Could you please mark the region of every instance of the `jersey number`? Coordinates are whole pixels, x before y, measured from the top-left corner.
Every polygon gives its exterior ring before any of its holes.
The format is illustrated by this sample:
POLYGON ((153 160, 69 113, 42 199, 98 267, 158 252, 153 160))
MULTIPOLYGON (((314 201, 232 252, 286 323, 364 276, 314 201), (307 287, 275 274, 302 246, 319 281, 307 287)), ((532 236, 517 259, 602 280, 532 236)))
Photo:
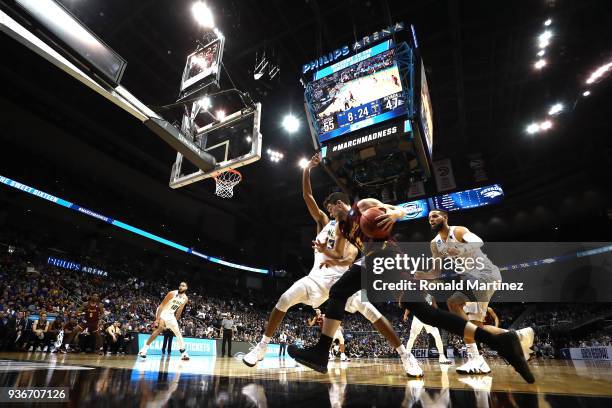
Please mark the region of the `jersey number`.
POLYGON ((175 304, 171 306, 171 308, 174 312, 175 311, 179 308, 179 305, 177 304, 175 304))

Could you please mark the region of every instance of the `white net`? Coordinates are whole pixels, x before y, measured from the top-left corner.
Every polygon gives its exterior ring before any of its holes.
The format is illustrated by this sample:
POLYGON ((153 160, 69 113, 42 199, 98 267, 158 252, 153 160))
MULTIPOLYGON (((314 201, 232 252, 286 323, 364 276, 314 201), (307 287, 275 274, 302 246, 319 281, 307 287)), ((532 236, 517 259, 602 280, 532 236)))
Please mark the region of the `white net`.
POLYGON ((242 177, 239 171, 233 169, 229 169, 215 177, 216 186, 215 193, 218 196, 224 198, 229 198, 233 197, 233 188, 241 181, 242 177))

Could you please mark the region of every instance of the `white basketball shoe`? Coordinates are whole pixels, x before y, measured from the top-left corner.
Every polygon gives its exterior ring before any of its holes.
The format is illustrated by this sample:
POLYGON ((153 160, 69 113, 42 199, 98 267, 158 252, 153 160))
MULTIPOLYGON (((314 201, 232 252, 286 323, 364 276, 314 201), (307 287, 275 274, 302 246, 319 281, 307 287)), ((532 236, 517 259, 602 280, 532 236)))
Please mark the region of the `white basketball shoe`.
POLYGON ((400 355, 400 356, 404 370, 409 377, 413 377, 417 378, 419 377, 423 377, 423 371, 419 364, 417 360, 411 352, 400 355))
POLYGON ((457 367, 456 372, 460 374, 487 374, 491 372, 490 368, 484 359, 483 355, 474 355, 468 352, 468 361, 464 364, 459 367, 457 367))
POLYGON ((250 367, 254 367, 258 362, 263 360, 267 349, 267 344, 257 343, 257 345, 250 350, 243 358, 243 363, 250 367))

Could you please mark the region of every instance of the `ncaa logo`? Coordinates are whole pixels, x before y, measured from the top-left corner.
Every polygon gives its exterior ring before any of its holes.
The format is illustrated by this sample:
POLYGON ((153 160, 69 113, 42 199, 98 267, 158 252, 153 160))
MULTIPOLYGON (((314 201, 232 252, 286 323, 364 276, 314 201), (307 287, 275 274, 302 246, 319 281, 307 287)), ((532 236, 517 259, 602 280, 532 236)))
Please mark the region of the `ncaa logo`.
POLYGON ((487 198, 493 198, 501 196, 503 196, 503 190, 498 186, 494 186, 487 188, 484 189, 479 193, 483 196, 487 198))
POLYGON ((412 202, 414 203, 409 203, 403 207, 407 210, 407 213, 406 218, 411 219, 416 218, 423 212, 423 208, 421 204, 417 202, 412 202))

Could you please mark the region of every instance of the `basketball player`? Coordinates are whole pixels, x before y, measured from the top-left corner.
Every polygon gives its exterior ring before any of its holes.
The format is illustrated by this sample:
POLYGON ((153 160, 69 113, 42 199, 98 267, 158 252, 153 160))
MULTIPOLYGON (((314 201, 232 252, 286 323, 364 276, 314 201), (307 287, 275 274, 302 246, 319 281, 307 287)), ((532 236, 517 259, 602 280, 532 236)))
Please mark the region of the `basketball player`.
MULTIPOLYGON (((431 242, 431 249, 433 258, 445 258, 449 257, 478 259, 482 261, 482 267, 470 269, 460 273, 461 280, 489 283, 501 282, 501 274, 499 270, 481 250, 483 240, 463 226, 448 226, 448 214, 444 211, 435 209, 429 212, 429 222, 432 230, 438 234, 431 242)), ((471 322, 479 327, 485 327, 484 321, 488 308, 489 301, 495 291, 467 291, 455 292, 447 301, 448 308, 451 312, 471 322)), ((461 374, 487 374, 491 371, 484 358, 480 355, 475 340, 470 338, 466 343, 468 361, 455 370, 461 374)), ((528 360, 535 332, 530 328, 517 331, 526 360, 528 360)), ((433 270, 426 273, 417 273, 416 277, 422 279, 434 279, 440 275, 441 270, 433 270)), ((486 326, 491 333, 504 333, 506 330, 491 326, 486 326)))
POLYGON ((186 282, 180 282, 178 290, 170 291, 165 297, 157 309, 156 313, 155 324, 156 328, 147 340, 138 355, 142 358, 146 358, 148 348, 157 336, 167 328, 171 330, 176 336, 181 356, 181 360, 189 360, 189 356, 185 349, 185 344, 177 321, 181 316, 184 308, 188 301, 188 298, 186 294, 187 286, 186 282))
MULTIPOLYGON (((433 336, 439 355, 439 364, 452 364, 452 361, 446 358, 444 351, 443 344, 438 328, 422 323, 416 316, 414 316, 411 324, 410 335, 406 347, 407 351, 411 352, 414 342, 423 329, 425 329, 426 333, 433 336)), ((432 306, 438 308, 434 298, 428 293, 425 298, 426 302, 432 306)), ((406 322, 410 313, 409 309, 405 309, 403 321, 406 322)))
POLYGON ((60 346, 58 352, 65 355, 67 351, 70 346, 70 341, 73 341, 77 335, 74 334, 78 326, 78 321, 75 312, 71 312, 68 316, 62 328, 63 334, 63 342, 60 346))
POLYGON ((392 81, 393 83, 396 87, 399 86, 399 79, 394 75, 392 75, 392 81))
MULTIPOLYGON (((319 154, 315 154, 304 169, 302 178, 303 190, 303 196, 310 214, 317 224, 317 236, 314 242, 314 264, 309 274, 294 283, 280 298, 271 313, 263 336, 259 343, 248 353, 244 356, 243 361, 246 365, 252 367, 264 358, 269 341, 276 331, 289 308, 298 303, 304 303, 316 308, 327 300, 329 296, 329 290, 342 276, 355 259, 358 250, 352 245, 348 244, 345 238, 341 235, 336 235, 338 230, 336 220, 329 220, 327 216, 318 206, 313 196, 310 181, 310 170, 318 165, 321 159, 319 154), (331 251, 338 256, 332 259, 325 255, 323 251, 331 251)), ((399 353, 404 368, 410 376, 421 376, 422 372, 414 356, 406 352, 405 348, 389 322, 371 303, 362 301, 358 286, 353 292, 345 297, 341 312, 347 311, 351 313, 358 311, 371 322, 374 326, 391 344, 399 353)), ((331 338, 325 350, 325 371, 329 358, 328 353, 331 347, 333 338, 331 338)), ((348 197, 342 193, 336 193, 333 197, 346 202, 348 207, 348 197)), ((335 202, 325 200, 325 206, 329 211, 335 202)), ((334 335, 340 325, 336 325, 330 335, 334 335)))
MULTIPOLYGON (((407 308, 424 323, 441 328, 461 336, 471 342, 478 341, 488 344, 513 366, 527 382, 532 384, 535 380, 524 357, 518 335, 512 331, 495 334, 477 326, 454 314, 434 308, 425 302, 423 293, 423 301, 406 303, 407 308)), ((385 213, 377 217, 378 228, 390 234, 395 222, 406 215, 406 210, 400 207, 384 204, 375 198, 366 198, 355 203, 352 207, 342 199, 338 193, 333 193, 326 201, 332 203, 331 211, 337 221, 336 226, 336 236, 345 238, 359 249, 364 255, 366 250, 365 243, 372 244, 368 249, 368 261, 374 257, 394 257, 399 254, 395 244, 389 240, 375 240, 369 237, 361 230, 360 221, 363 212, 370 208, 377 207, 385 209, 385 213)), ((347 299, 361 287, 361 262, 356 262, 332 287, 329 294, 329 303, 321 335, 316 345, 306 348, 288 347, 288 354, 300 363, 322 373, 327 373, 327 352, 333 341, 332 337, 342 320, 347 299)), ((325 251, 327 255, 333 258, 339 258, 342 254, 325 251)), ((317 249, 326 250, 322 245, 317 245, 317 249)))
MULTIPOLYGON (((342 328, 342 326, 339 326, 338 329, 334 335, 333 343, 338 343, 339 350, 341 354, 341 361, 349 361, 348 357, 345 354, 345 343, 342 328)), ((307 321, 308 326, 312 327, 316 324, 322 329, 324 318, 325 315, 321 313, 321 309, 317 308, 315 310, 315 316, 307 321)), ((330 348, 329 358, 333 360, 334 356, 332 350, 330 348)))
POLYGON ((45 348, 49 348, 50 343, 51 343, 48 331, 49 331, 50 323, 47 319, 47 312, 43 312, 39 314, 39 319, 35 320, 32 325, 32 333, 31 348, 34 352, 39 346, 43 352, 45 348))
POLYGON ((104 354, 101 348, 102 346, 102 337, 99 329, 100 317, 104 315, 104 307, 100 302, 98 294, 94 294, 90 297, 89 301, 82 306, 78 313, 83 319, 75 328, 65 341, 65 345, 69 345, 73 340, 73 339, 86 329, 94 339, 94 350, 100 354, 104 354))

